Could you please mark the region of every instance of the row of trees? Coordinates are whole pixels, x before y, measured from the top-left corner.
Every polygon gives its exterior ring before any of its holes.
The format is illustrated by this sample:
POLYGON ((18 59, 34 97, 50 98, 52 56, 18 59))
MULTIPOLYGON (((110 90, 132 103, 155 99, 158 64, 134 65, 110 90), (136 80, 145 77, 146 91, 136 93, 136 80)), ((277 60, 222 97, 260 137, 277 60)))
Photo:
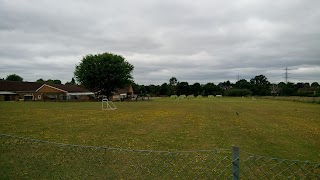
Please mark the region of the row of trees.
MULTIPOLYGON (((55 79, 57 80, 47 79, 49 80, 44 80, 41 78, 39 79, 35 82, 42 83, 57 84, 62 84, 61 80, 55 79)), ((66 82, 65 84, 68 84, 77 85, 74 78, 72 78, 70 82, 66 82)))
POLYGON ((149 85, 147 86, 135 84, 133 86, 135 92, 140 93, 148 93, 153 96, 159 96, 182 95, 205 95, 203 96, 211 95, 215 95, 219 94, 231 96, 239 96, 256 95, 260 96, 275 95, 291 96, 295 95, 300 96, 320 96, 320 88, 319 83, 315 82, 310 85, 309 83, 286 83, 282 82, 277 84, 271 84, 264 75, 258 75, 248 81, 244 79, 242 79, 233 84, 228 81, 222 82, 217 85, 213 83, 199 84, 201 83, 188 84, 188 82, 180 82, 174 77, 171 78, 168 83, 164 83, 161 85, 149 85))
POLYGON ((46 80, 44 80, 41 78, 39 79, 35 82, 40 83, 44 83, 57 84, 61 84, 61 80, 56 80, 58 79, 54 80, 50 79, 46 80))
POLYGON ((199 95, 221 94, 222 94, 223 90, 218 86, 213 83, 208 83, 204 85, 202 85, 199 83, 195 83, 191 85, 188 84, 188 82, 177 82, 177 83, 174 87, 172 84, 168 83, 164 83, 161 85, 150 85, 146 86, 142 85, 134 84, 133 85, 134 92, 138 93, 146 93, 151 95, 152 96, 161 96, 180 95, 188 95, 192 94, 196 96, 199 95))
MULTIPOLYGON (((56 79, 54 80, 51 79, 45 80, 41 78, 35 81, 38 83, 42 83, 57 84, 62 84, 61 80, 56 79)), ((18 81, 22 82, 23 80, 24 79, 20 76, 16 74, 11 74, 7 76, 5 80, 12 81, 18 81)), ((76 85, 75 79, 73 77, 72 80, 69 82, 64 83, 66 84, 71 84, 76 85)))

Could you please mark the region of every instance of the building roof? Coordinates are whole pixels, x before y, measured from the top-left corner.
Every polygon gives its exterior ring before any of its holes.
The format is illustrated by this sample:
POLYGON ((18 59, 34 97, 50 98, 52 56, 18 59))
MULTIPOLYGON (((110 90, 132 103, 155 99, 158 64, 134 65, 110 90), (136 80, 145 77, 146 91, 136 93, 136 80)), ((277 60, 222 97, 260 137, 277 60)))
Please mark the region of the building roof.
POLYGON ((27 82, 11 81, 1 80, 0 83, 0 91, 20 92, 34 92, 43 85, 43 83, 27 82))
POLYGON ((0 91, 0 95, 16 95, 16 93, 14 93, 6 91, 0 91))
POLYGON ((41 83, 31 82, 27 82, 11 81, 1 80, 0 83, 0 91, 19 92, 37 92, 41 87, 45 85, 53 87, 69 93, 84 92, 91 92, 81 86, 76 85, 72 85, 68 84, 68 85, 57 84, 41 83))
POLYGON ((47 85, 60 89, 64 91, 67 91, 69 93, 84 92, 90 92, 90 91, 81 86, 68 84, 67 85, 59 84, 50 84, 46 83, 46 85, 47 85))

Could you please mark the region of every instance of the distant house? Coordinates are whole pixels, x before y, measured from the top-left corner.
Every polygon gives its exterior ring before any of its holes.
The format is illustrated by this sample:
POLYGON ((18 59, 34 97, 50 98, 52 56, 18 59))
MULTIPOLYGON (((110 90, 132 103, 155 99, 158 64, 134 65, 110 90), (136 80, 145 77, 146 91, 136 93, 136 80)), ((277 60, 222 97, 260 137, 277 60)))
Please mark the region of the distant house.
POLYGON ((76 85, 72 85, 52 84, 43 84, 38 90, 37 88, 37 92, 40 92, 46 95, 45 96, 44 98, 63 100, 89 100, 94 98, 94 93, 89 91, 90 90, 85 89, 82 87, 76 85))
POLYGON ((4 91, 16 94, 16 95, 18 95, 13 98, 8 98, 4 100, 17 100, 21 99, 28 100, 38 100, 39 98, 42 99, 42 94, 35 91, 43 85, 40 83, 28 82, 10 81, 3 80, 1 81, 0 82, 0 91, 4 91))
POLYGON ((128 85, 118 89, 113 93, 113 95, 110 99, 110 100, 115 101, 117 101, 127 99, 131 99, 133 97, 134 93, 133 89, 131 85, 128 85))
POLYGON ((0 96, 0 100, 24 100, 26 101, 31 100, 35 101, 58 100, 88 100, 94 98, 94 93, 91 92, 82 87, 75 85, 50 84, 44 83, 27 82, 7 81, 0 81, 0 91, 2 95, 0 96))

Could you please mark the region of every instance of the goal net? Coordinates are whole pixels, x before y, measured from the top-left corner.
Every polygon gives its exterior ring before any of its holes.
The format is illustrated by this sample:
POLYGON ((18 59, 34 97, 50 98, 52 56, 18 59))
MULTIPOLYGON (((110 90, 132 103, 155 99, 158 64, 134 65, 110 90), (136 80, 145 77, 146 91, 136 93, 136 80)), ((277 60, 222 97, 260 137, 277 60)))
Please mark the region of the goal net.
POLYGON ((117 109, 117 108, 112 101, 110 101, 107 99, 102 99, 102 110, 113 110, 117 109))

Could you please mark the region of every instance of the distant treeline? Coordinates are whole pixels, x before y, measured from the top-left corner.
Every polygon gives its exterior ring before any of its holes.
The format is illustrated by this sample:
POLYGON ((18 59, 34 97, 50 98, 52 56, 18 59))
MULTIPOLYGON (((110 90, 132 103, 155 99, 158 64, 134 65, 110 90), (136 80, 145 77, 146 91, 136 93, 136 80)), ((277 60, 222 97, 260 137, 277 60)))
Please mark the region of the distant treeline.
POLYGON ((292 83, 290 82, 286 83, 282 82, 275 84, 270 83, 264 75, 260 75, 253 78, 249 81, 242 79, 233 84, 228 81, 222 82, 218 84, 210 83, 202 84, 198 83, 190 84, 187 82, 180 82, 174 77, 171 78, 168 83, 164 83, 161 85, 139 85, 134 83, 133 86, 134 92, 138 94, 148 94, 151 96, 159 96, 182 95, 192 95, 196 96, 200 95, 204 96, 213 95, 236 96, 271 96, 269 95, 278 96, 303 96, 316 97, 320 96, 320 88, 319 83, 313 82, 312 84, 300 82, 298 83, 292 83))
MULTIPOLYGON (((164 83, 161 85, 140 85, 132 82, 133 91, 137 94, 147 94, 151 96, 160 96, 183 95, 192 95, 196 96, 200 95, 204 96, 213 95, 236 96, 297 96, 320 97, 320 86, 318 82, 314 82, 310 84, 301 82, 297 83, 287 82, 288 83, 281 82, 277 84, 270 83, 267 78, 263 75, 258 75, 248 81, 246 79, 242 79, 233 84, 229 81, 221 82, 218 84, 210 83, 202 84, 198 83, 190 84, 187 82, 180 82, 174 77, 171 78, 168 83, 164 83)), ((23 81, 23 78, 15 74, 12 74, 7 76, 6 80, 17 81, 23 81)), ((39 79, 35 82, 44 83, 61 84, 61 80, 47 80, 39 79)), ((73 77, 70 81, 65 84, 72 84, 76 85, 75 79, 73 77)))

